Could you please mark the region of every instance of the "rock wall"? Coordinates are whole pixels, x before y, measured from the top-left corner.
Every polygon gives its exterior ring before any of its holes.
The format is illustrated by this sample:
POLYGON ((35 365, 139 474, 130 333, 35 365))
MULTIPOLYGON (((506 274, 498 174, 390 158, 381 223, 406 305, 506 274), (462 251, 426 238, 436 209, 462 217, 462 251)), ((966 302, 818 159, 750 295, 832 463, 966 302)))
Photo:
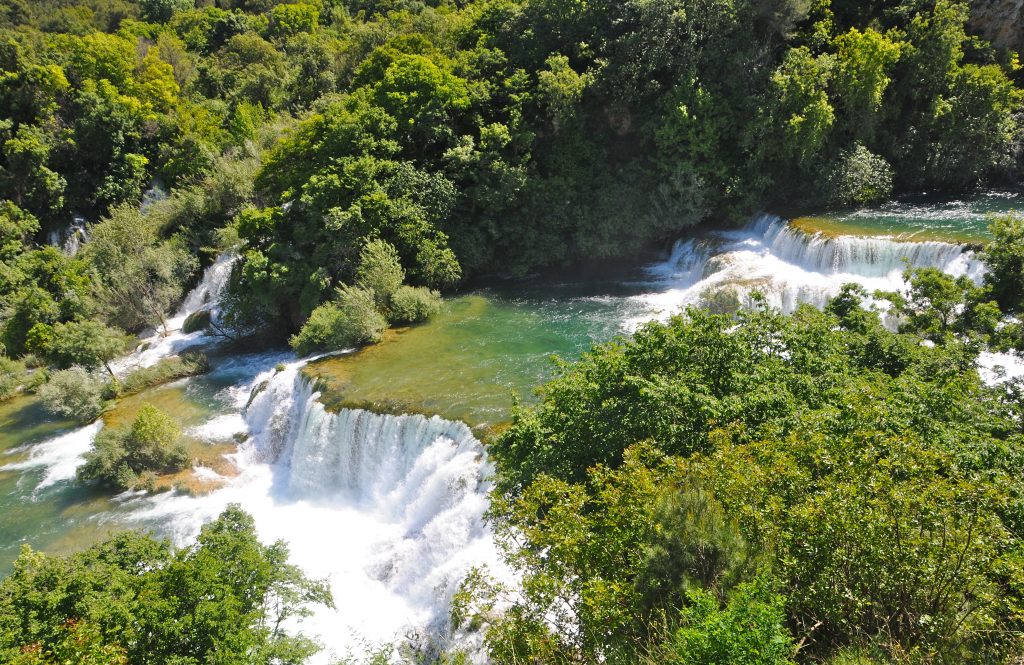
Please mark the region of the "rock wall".
POLYGON ((984 37, 1000 48, 1007 48, 1019 51, 1024 51, 1024 0, 971 0, 970 4, 971 10, 969 25, 971 29, 984 37))

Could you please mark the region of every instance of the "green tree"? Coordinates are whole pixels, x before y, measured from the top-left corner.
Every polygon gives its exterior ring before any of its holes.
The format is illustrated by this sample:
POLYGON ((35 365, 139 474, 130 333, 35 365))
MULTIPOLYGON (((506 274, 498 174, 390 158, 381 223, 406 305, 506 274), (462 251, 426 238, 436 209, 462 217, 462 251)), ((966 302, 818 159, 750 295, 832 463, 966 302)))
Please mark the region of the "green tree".
POLYGON ((313 4, 297 3, 277 4, 271 9, 269 30, 274 37, 283 39, 301 33, 310 33, 315 30, 319 22, 319 10, 313 4))
POLYGON ((51 217, 61 210, 64 203, 63 195, 66 185, 64 178, 47 166, 50 159, 50 147, 42 129, 23 124, 14 135, 4 141, 1 149, 2 161, 0 165, 0 186, 15 205, 39 216, 51 217))
POLYGON ((303 662, 318 649, 311 640, 286 632, 281 626, 289 619, 308 615, 310 605, 334 605, 326 583, 309 579, 289 561, 287 546, 281 541, 266 546, 257 539, 253 519, 234 504, 213 521, 204 525, 194 545, 173 552, 168 543, 137 532, 126 532, 68 557, 47 556, 24 547, 9 576, 0 582, 0 659, 22 665, 61 662, 94 665, 221 662, 262 664, 303 662))
POLYGON ((48 381, 37 390, 45 408, 53 414, 81 422, 91 422, 99 416, 105 405, 104 396, 107 392, 107 384, 99 376, 80 367, 73 367, 51 373, 48 381))
POLYGON ((147 473, 167 473, 181 470, 189 464, 187 449, 180 442, 181 430, 173 418, 148 403, 143 405, 129 429, 105 428, 97 435, 92 448, 85 456, 85 463, 76 471, 80 481, 96 481, 119 490, 135 489, 140 483, 140 476, 147 473))
POLYGON ((140 0, 140 7, 142 11, 143 18, 148 21, 158 23, 165 23, 171 19, 176 12, 193 8, 195 4, 194 0, 140 0))
POLYGON ((109 327, 98 321, 88 320, 54 324, 52 327, 45 324, 38 324, 29 331, 27 346, 29 351, 40 355, 49 363, 62 370, 76 364, 89 370, 103 366, 113 378, 109 362, 127 350, 130 339, 121 331, 109 327))
POLYGON ((989 228, 994 238, 985 247, 981 254, 981 258, 987 269, 984 279, 986 284, 991 290, 992 296, 999 304, 1002 311, 1012 314, 1024 313, 1024 217, 1010 216, 994 219, 989 228))
POLYGON ((871 141, 874 137, 884 94, 891 81, 889 74, 900 53, 900 43, 870 28, 862 31, 852 28, 834 40, 836 48, 836 68, 833 82, 842 112, 845 116, 844 130, 859 141, 871 141))
POLYGON ((372 292, 378 308, 384 309, 388 308, 394 295, 402 285, 405 279, 405 274, 402 268, 397 250, 384 240, 371 240, 363 248, 360 254, 359 264, 356 271, 356 284, 360 287, 372 292))
POLYGON ((146 326, 166 326, 165 315, 183 297, 185 284, 196 268, 197 260, 178 239, 159 241, 153 221, 131 206, 122 206, 112 211, 110 216, 93 225, 89 243, 85 246, 84 257, 93 271, 94 294, 108 322, 129 331, 137 331, 146 326))

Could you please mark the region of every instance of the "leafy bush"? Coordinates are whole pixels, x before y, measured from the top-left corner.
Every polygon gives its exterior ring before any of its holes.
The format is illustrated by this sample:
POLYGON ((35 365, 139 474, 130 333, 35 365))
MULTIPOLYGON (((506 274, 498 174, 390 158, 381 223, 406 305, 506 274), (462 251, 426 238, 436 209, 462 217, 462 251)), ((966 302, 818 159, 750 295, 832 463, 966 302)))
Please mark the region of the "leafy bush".
POLYGON ((117 391, 120 396, 129 395, 182 378, 206 373, 210 368, 209 362, 206 356, 200 353, 186 353, 182 355, 164 359, 153 366, 137 369, 118 382, 117 391))
POLYGON ((441 299, 439 292, 423 287, 414 287, 403 285, 395 291, 391 298, 391 304, 389 314, 389 318, 392 323, 413 323, 425 321, 440 311, 441 299))
POLYGON ((27 368, 23 362, 9 358, 5 356, 0 356, 0 401, 6 400, 16 395, 23 385, 27 377, 27 368))
POLYGON ((658 662, 674 665, 788 665, 793 664, 794 643, 785 626, 784 597, 771 593, 766 584, 762 582, 742 584, 731 594, 725 607, 721 607, 716 595, 700 589, 693 589, 688 596, 688 602, 681 614, 681 625, 670 639, 666 651, 658 662))
POLYGON ((320 306, 315 309, 298 334, 293 336, 290 341, 292 347, 299 355, 305 355, 317 350, 333 350, 347 347, 379 342, 388 323, 383 315, 377 310, 373 293, 367 289, 346 286, 338 290, 338 298, 334 301, 320 306))
POLYGON ((186 467, 189 461, 187 449, 179 442, 181 431, 174 419, 150 404, 144 404, 129 429, 113 428, 101 430, 94 442, 92 450, 85 455, 85 462, 78 470, 78 478, 83 481, 96 481, 119 490, 133 489, 140 485, 140 476, 146 472, 165 473, 178 471, 186 467))
POLYGON ((75 367, 51 373, 49 381, 38 389, 38 393, 46 409, 53 414, 83 422, 89 422, 98 417, 104 407, 104 398, 108 384, 103 378, 81 367, 75 367))
POLYGON ((378 307, 384 308, 388 306, 393 295, 402 285, 405 278, 405 273, 401 265, 398 253, 394 246, 382 240, 376 239, 368 242, 361 252, 359 265, 356 274, 356 283, 359 287, 372 291, 378 307))
POLYGON ((892 194, 894 171, 885 159, 872 153, 862 145, 856 144, 852 149, 840 154, 838 162, 827 178, 826 185, 831 204, 843 206, 872 204, 886 199, 892 194))

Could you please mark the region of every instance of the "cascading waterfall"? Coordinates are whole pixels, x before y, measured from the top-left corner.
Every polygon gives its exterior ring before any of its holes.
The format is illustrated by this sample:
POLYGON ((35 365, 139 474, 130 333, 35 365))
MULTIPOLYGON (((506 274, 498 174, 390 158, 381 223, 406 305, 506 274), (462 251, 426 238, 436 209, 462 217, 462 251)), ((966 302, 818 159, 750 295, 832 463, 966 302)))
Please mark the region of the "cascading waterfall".
POLYGON ((801 267, 810 272, 852 274, 868 277, 884 277, 896 272, 901 272, 907 267, 937 267, 946 271, 959 273, 977 269, 965 255, 964 247, 956 244, 936 241, 904 242, 881 236, 832 236, 821 233, 808 233, 794 228, 786 221, 774 216, 762 216, 750 226, 749 232, 762 238, 770 253, 784 261, 801 267))
POLYGON ((81 248, 82 244, 88 240, 88 230, 86 224, 85 219, 79 216, 75 216, 70 225, 63 229, 50 231, 47 239, 49 244, 58 248, 65 254, 69 256, 75 256, 81 248))
POLYGON ((187 295, 176 314, 166 321, 167 330, 159 330, 141 340, 136 352, 112 364, 112 368, 117 375, 122 376, 135 368, 152 366, 164 358, 177 354, 190 347, 210 341, 209 335, 203 330, 188 333, 182 332, 182 327, 189 316, 203 310, 209 310, 212 321, 216 322, 220 315, 219 300, 228 283, 237 254, 232 251, 221 253, 211 265, 206 268, 200 281, 187 295))
MULTIPOLYGON (((761 293, 769 304, 789 312, 802 302, 822 307, 846 283, 859 283, 868 290, 895 290, 903 287, 902 271, 907 267, 935 267, 956 276, 965 275, 979 282, 984 269, 970 251, 960 245, 936 241, 904 242, 885 237, 837 236, 800 231, 777 216, 763 215, 741 230, 713 232, 702 238, 678 241, 666 261, 650 267, 649 272, 657 281, 656 291, 638 297, 662 318, 689 306, 709 302, 724 294, 732 294, 741 302, 755 291, 761 293)), ((629 322, 630 327, 636 327, 646 316, 629 322)))
POLYGON ((232 393, 243 419, 215 418, 229 428, 245 427, 249 438, 234 458, 241 474, 208 496, 166 495, 139 500, 132 519, 159 524, 183 543, 230 502, 238 502, 254 515, 260 535, 266 539, 283 538, 290 545, 295 562, 313 576, 329 578, 339 609, 320 611, 301 629, 324 642, 328 648, 316 662, 365 652, 368 645, 390 643, 414 632, 443 642, 449 638, 448 621, 451 597, 470 568, 481 565, 506 576, 484 518, 490 469, 482 446, 466 425, 436 417, 378 414, 359 409, 325 410, 312 382, 300 372, 306 361, 297 361, 262 373, 232 393))

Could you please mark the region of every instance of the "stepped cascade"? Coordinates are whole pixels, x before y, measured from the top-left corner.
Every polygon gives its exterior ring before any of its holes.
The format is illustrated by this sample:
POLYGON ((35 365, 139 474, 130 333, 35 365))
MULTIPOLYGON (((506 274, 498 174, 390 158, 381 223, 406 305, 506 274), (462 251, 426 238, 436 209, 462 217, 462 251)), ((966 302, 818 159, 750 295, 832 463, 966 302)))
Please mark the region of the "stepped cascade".
MULTIPOLYGON (((869 290, 898 290, 904 286, 902 272, 908 267, 934 267, 956 276, 965 275, 979 282, 984 268, 963 245, 937 241, 907 242, 881 236, 837 236, 801 231, 777 216, 763 214, 742 229, 711 232, 703 237, 677 241, 666 261, 650 266, 649 273, 657 280, 657 289, 639 297, 663 318, 686 306, 713 303, 725 294, 742 303, 756 290, 769 304, 788 312, 803 302, 821 307, 847 283, 857 283, 869 290)), ((630 322, 635 327, 643 318, 630 322)))

